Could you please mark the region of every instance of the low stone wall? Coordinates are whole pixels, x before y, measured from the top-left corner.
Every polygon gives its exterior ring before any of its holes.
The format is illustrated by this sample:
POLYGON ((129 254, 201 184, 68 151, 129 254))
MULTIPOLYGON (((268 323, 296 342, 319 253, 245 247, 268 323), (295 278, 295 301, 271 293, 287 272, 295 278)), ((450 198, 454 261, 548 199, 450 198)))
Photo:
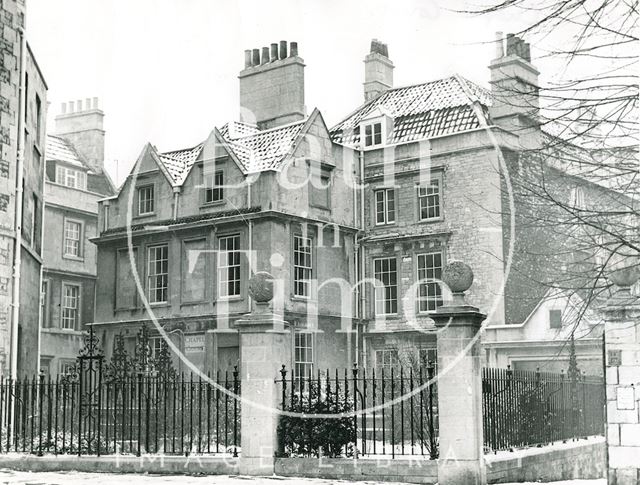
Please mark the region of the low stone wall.
POLYGON ((433 460, 427 460, 423 458, 410 459, 404 458, 388 459, 384 458, 376 459, 365 458, 361 459, 321 458, 277 458, 275 464, 275 474, 281 476, 352 480, 388 481, 421 484, 437 484, 437 462, 433 460))
POLYGON ((47 455, 40 457, 33 455, 11 453, 0 455, 0 468, 6 468, 14 470, 38 472, 65 471, 122 473, 146 473, 194 475, 198 474, 209 475, 221 475, 238 474, 238 458, 213 456, 173 456, 151 455, 134 456, 128 455, 92 456, 56 455, 47 455))
POLYGON ((604 437, 594 437, 587 440, 550 445, 540 448, 529 448, 512 452, 501 452, 496 455, 485 455, 487 483, 531 482, 535 481, 546 482, 573 479, 594 479, 606 477, 606 447, 604 437))

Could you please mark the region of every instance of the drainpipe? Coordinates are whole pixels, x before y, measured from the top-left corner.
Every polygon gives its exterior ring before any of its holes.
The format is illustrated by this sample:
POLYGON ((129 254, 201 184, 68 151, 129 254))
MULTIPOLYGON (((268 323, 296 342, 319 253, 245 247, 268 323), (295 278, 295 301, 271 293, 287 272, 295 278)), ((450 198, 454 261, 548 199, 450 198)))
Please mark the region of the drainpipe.
MULTIPOLYGON (((364 236, 365 226, 365 198, 364 179, 364 152, 361 146, 359 152, 360 176, 360 228, 364 236)), ((366 348, 363 335, 364 331, 364 320, 366 299, 365 296, 365 288, 362 286, 360 294, 360 331, 363 341, 363 362, 366 363, 366 348)), ((366 274, 365 267, 365 250, 361 241, 359 245, 360 255, 360 275, 361 281, 364 280, 366 274)))
MULTIPOLYGON (((253 244, 252 246, 253 223, 250 218, 248 221, 248 241, 249 267, 249 271, 251 271, 253 264, 252 250, 253 244)), ((247 177, 247 209, 251 208, 252 200, 252 192, 251 190, 252 186, 247 177)), ((252 310, 252 302, 251 297, 248 291, 247 292, 248 312, 250 313, 252 310)), ((248 278, 251 276, 248 276, 247 280, 248 282, 248 278)))
POLYGON ((18 336, 20 300, 21 253, 23 201, 23 186, 24 176, 23 172, 25 139, 24 118, 26 110, 25 106, 26 100, 25 86, 26 82, 26 37, 23 29, 19 27, 18 32, 20 39, 21 50, 20 65, 19 98, 16 166, 15 221, 13 275, 12 300, 12 308, 10 364, 11 376, 13 380, 17 379, 18 351, 18 336))

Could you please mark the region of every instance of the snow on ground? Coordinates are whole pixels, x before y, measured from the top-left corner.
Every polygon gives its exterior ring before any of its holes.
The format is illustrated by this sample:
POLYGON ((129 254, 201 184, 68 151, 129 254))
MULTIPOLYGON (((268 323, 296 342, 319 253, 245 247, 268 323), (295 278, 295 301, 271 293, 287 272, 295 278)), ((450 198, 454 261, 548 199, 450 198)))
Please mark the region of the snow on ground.
MULTIPOLYGON (((0 483, 4 484, 21 485, 111 485, 119 484, 136 485, 266 485, 315 485, 348 484, 369 485, 380 482, 368 481, 349 482, 338 480, 329 480, 298 478, 285 478, 279 477, 267 478, 220 476, 189 476, 169 475, 121 474, 66 472, 21 472, 3 469, 0 472, 0 483)), ((552 482, 548 485, 606 485, 606 480, 580 480, 552 482)), ((518 485, 539 485, 532 482, 518 485)), ((390 482, 381 482, 387 485, 394 485, 390 482)))

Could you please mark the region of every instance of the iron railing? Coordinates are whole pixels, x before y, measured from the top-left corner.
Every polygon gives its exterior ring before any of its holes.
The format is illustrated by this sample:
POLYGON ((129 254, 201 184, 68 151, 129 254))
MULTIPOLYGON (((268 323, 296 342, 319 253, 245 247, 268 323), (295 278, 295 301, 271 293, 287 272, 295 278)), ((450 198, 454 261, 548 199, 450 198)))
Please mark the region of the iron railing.
POLYGON ((240 428, 240 407, 236 397, 240 392, 240 382, 237 370, 217 375, 211 382, 198 378, 179 376, 170 379, 159 376, 133 375, 105 383, 99 373, 89 389, 87 376, 81 375, 74 379, 67 376, 53 380, 42 375, 28 379, 0 380, 0 452, 23 452, 41 455, 45 453, 89 455, 162 453, 180 455, 214 453, 230 453, 237 456, 239 450, 240 428))
POLYGON ((563 373, 559 374, 536 371, 523 371, 507 369, 485 368, 482 373, 484 442, 486 451, 497 451, 545 444, 603 434, 604 430, 604 407, 605 403, 604 386, 602 379, 598 377, 587 377, 580 375, 569 377, 563 373))
POLYGON ((282 410, 293 412, 288 418, 281 418, 280 436, 286 435, 286 439, 281 439, 281 451, 285 456, 306 455, 322 455, 324 451, 313 445, 323 438, 306 435, 316 433, 332 433, 342 422, 337 418, 326 417, 322 418, 304 416, 320 409, 324 410, 323 414, 338 414, 350 420, 351 437, 341 451, 341 455, 396 456, 413 455, 435 459, 438 455, 437 437, 438 433, 437 389, 434 378, 435 368, 430 364, 406 369, 399 368, 365 370, 355 366, 351 369, 318 371, 304 375, 291 375, 284 365, 276 382, 280 386, 282 410), (313 448, 298 446, 302 442, 311 444, 313 448), (331 403, 329 407, 320 406, 323 401, 331 403), (332 430, 332 422, 337 424, 332 430))

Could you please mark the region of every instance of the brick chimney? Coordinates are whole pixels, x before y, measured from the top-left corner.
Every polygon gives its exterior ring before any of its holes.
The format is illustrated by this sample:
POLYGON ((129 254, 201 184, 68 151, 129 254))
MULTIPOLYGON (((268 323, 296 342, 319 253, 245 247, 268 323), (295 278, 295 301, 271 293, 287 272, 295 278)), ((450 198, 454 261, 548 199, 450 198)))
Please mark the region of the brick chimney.
POLYGON ((504 38, 502 32, 497 32, 495 44, 496 48, 496 58, 490 62, 490 80, 493 98, 493 104, 489 111, 493 123, 519 135, 523 144, 528 148, 537 148, 539 143, 539 123, 538 119, 539 109, 539 72, 531 63, 530 45, 522 39, 510 33, 504 38))
POLYGON ((296 42, 279 41, 261 49, 245 50, 245 68, 239 73, 240 93, 240 121, 257 125, 259 129, 267 129, 304 119, 306 115, 304 95, 304 60, 298 56, 298 46, 296 42))
POLYGON ((371 41, 370 53, 364 58, 365 70, 364 92, 365 102, 370 100, 377 96, 381 93, 393 87, 393 72, 394 66, 388 55, 388 46, 375 39, 371 41))
POLYGON ((84 100, 70 101, 61 105, 61 113, 55 119, 55 134, 69 140, 97 174, 104 170, 104 142, 105 132, 103 128, 104 112, 98 108, 98 98, 93 97, 84 100))

